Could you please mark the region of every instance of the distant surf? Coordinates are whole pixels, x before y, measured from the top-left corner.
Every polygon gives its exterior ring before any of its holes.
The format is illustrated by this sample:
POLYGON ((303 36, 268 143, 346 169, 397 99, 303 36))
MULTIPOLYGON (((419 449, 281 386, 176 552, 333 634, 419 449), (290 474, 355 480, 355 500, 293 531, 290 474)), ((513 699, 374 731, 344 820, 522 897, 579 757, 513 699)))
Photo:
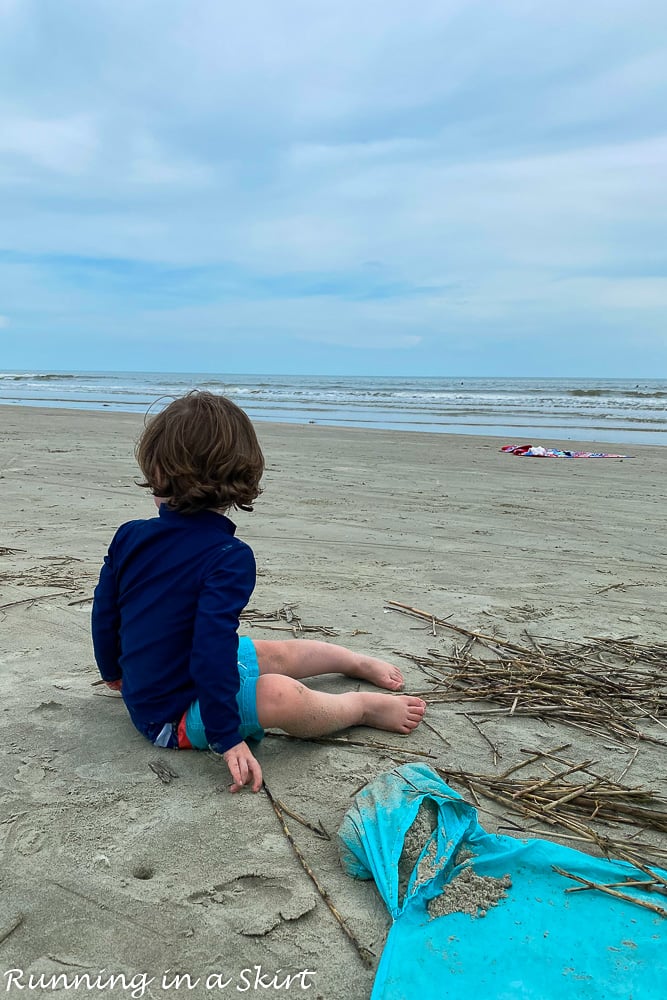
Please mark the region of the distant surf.
POLYGON ((516 443, 539 443, 577 440, 656 444, 667 444, 667 380, 483 378, 453 378, 230 375, 207 373, 87 372, 26 371, 0 371, 0 403, 23 405, 143 412, 195 387, 229 395, 256 420, 420 431, 504 436, 516 443))

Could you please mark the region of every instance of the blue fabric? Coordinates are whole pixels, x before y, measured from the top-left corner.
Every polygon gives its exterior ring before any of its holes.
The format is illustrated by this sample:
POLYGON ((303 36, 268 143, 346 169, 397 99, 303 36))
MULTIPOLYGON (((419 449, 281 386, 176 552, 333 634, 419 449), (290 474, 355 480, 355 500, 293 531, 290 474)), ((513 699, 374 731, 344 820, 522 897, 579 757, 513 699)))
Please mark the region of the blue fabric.
MULTIPOLYGON (((256 692, 259 669, 255 647, 251 639, 247 637, 239 637, 238 665, 240 685, 236 700, 241 720, 240 735, 243 740, 260 741, 265 735, 257 715, 256 692)), ((200 709, 199 702, 195 701, 188 709, 186 715, 186 735, 194 748, 202 750, 208 749, 208 743, 200 709)))
POLYGON ((95 657, 104 680, 123 679, 122 694, 135 727, 153 742, 165 725, 177 721, 193 701, 199 700, 208 743, 219 754, 240 742, 240 720, 236 700, 239 683, 237 663, 239 617, 255 586, 255 562, 251 548, 234 536, 235 527, 229 519, 210 510, 187 515, 171 511, 163 502, 157 517, 129 522, 118 529, 107 554, 94 597, 92 624, 95 657))
MULTIPOLYGON (((382 776, 358 794, 339 831, 342 861, 348 873, 357 878, 373 878, 394 920, 377 971, 371 1000, 436 1000, 481 997, 485 1000, 621 1000, 656 1000, 667 995, 666 919, 656 913, 594 890, 564 893, 577 884, 552 871, 554 865, 593 881, 607 884, 644 876, 624 862, 602 860, 550 842, 487 834, 479 824, 475 810, 425 765, 405 765, 382 776), (476 874, 500 878, 509 873, 512 883, 505 897, 480 917, 457 912, 431 919, 426 902, 441 893, 444 885, 470 864, 476 874), (398 865, 406 834, 426 796, 436 803, 439 823, 429 843, 436 847, 431 875, 420 885, 413 870, 404 901, 398 900, 398 865), (475 856, 457 865, 457 853, 464 846, 475 856)), ((650 901, 667 909, 667 898, 651 894, 650 901)), ((640 896, 639 890, 626 889, 627 894, 640 896)))

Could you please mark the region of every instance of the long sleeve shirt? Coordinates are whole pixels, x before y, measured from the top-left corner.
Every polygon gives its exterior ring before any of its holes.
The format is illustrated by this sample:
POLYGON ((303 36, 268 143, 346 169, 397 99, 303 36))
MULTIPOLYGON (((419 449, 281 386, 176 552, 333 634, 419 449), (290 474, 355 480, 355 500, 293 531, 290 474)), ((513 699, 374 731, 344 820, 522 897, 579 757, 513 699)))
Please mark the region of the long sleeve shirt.
POLYGON ((122 679, 122 695, 135 727, 153 741, 165 724, 177 722, 192 702, 198 698, 207 739, 211 748, 220 754, 241 741, 236 696, 239 685, 237 661, 239 616, 254 589, 256 574, 254 556, 249 546, 234 536, 235 526, 228 518, 211 510, 183 515, 161 504, 158 517, 128 522, 119 528, 109 548, 94 595, 92 627, 94 653, 101 675, 107 681, 122 679))

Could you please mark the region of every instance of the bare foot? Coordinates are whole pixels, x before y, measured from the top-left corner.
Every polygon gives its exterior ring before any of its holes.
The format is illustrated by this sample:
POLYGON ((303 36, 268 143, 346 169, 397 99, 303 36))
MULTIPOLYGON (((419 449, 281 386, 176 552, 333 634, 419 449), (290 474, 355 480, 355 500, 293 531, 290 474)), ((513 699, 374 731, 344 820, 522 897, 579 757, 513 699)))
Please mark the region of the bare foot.
POLYGON ((404 686, 404 679, 400 670, 391 664, 382 660, 363 655, 358 657, 356 665, 352 667, 348 675, 367 680, 377 686, 393 691, 400 691, 404 686))
POLYGON ((406 735, 413 731, 421 722, 425 712, 426 704, 422 699, 411 696, 400 696, 394 697, 382 694, 360 693, 359 697, 363 699, 363 714, 362 724, 375 728, 400 733, 406 735))

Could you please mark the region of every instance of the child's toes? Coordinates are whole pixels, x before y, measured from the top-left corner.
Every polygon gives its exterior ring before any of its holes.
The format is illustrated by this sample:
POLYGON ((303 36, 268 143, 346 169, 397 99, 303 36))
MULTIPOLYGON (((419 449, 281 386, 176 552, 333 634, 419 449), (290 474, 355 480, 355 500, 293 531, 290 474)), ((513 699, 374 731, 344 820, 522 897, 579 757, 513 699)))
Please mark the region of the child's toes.
POLYGON ((417 722, 421 721, 425 713, 426 707, 426 703, 420 699, 412 698, 409 710, 409 717, 417 722))
POLYGON ((401 690, 404 686, 404 679, 401 672, 398 668, 391 666, 389 673, 389 682, 393 690, 401 690))
POLYGON ((368 657, 361 657, 352 675, 360 677, 382 688, 392 691, 399 691, 404 687, 404 681, 401 671, 393 665, 379 659, 368 657))

